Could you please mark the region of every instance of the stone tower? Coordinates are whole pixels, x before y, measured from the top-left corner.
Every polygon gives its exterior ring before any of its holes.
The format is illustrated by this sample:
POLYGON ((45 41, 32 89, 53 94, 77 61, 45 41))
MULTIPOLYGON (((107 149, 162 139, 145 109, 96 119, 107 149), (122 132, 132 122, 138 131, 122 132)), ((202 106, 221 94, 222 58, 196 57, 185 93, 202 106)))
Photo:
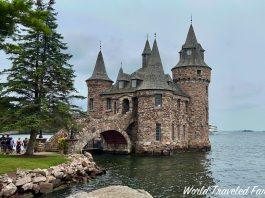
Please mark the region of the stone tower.
POLYGON ((102 116, 102 114, 104 106, 104 100, 102 100, 101 93, 112 86, 113 81, 108 77, 105 66, 103 56, 101 50, 100 50, 98 54, 98 55, 94 69, 92 76, 88 79, 86 81, 88 89, 88 108, 87 110, 90 116, 97 118, 103 117, 102 116))
POLYGON ((180 59, 177 65, 172 69, 173 79, 186 94, 190 97, 190 101, 188 105, 189 128, 188 129, 188 145, 189 149, 200 149, 207 150, 211 148, 208 135, 209 131, 208 114, 208 89, 210 81, 211 75, 211 69, 204 61, 204 51, 205 51, 202 47, 197 41, 194 30, 191 23, 185 43, 179 53, 180 55, 180 59))

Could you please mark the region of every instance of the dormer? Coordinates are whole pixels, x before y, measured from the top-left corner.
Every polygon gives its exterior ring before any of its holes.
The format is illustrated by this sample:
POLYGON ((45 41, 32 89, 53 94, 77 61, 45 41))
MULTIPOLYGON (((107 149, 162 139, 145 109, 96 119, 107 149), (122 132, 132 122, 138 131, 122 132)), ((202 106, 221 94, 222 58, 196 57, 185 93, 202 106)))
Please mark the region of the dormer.
POLYGON ((120 89, 121 89, 125 88, 130 81, 130 76, 128 74, 124 73, 122 67, 121 67, 119 71, 117 79, 118 87, 120 89))

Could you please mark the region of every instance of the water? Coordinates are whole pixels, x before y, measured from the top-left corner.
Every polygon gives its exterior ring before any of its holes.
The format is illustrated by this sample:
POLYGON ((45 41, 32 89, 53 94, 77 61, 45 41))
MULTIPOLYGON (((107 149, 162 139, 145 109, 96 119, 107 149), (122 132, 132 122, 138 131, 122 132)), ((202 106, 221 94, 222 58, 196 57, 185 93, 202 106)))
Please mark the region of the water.
POLYGON ((69 188, 55 192, 47 197, 66 197, 67 195, 74 194, 81 190, 88 191, 111 185, 126 185, 134 188, 138 188, 146 190, 155 197, 183 197, 183 190, 185 186, 192 186, 197 187, 218 185, 222 188, 235 188, 238 186, 244 187, 256 185, 265 189, 265 132, 220 132, 210 136, 212 146, 212 150, 208 153, 177 153, 170 157, 145 157, 105 155, 99 155, 94 157, 98 165, 107 169, 107 174, 85 184, 74 185, 69 188))

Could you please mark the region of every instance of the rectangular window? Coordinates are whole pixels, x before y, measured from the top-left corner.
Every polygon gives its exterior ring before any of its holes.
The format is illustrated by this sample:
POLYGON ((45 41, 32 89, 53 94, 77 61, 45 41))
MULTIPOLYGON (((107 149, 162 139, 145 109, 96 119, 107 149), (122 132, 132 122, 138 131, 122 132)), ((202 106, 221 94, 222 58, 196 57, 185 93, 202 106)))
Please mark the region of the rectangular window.
POLYGON ((174 123, 173 125, 172 123, 172 140, 176 139, 175 138, 174 123))
POLYGON ((180 140, 180 124, 179 126, 178 124, 177 129, 178 140, 180 140))
POLYGON ((187 113, 188 111, 188 101, 185 101, 185 109, 187 113))
POLYGON ((110 110, 112 108, 111 105, 111 99, 109 98, 107 98, 107 110, 110 110))
POLYGON ((200 76, 202 75, 202 70, 197 70, 197 75, 200 76))
POLYGON ((181 100, 179 98, 177 101, 177 109, 180 110, 181 104, 181 100))
POLYGON ((155 106, 160 107, 162 106, 162 94, 156 94, 155 97, 155 106))
POLYGON ((118 82, 119 88, 120 89, 124 88, 124 81, 120 81, 118 82))
POLYGON ((156 141, 160 141, 161 139, 161 124, 160 123, 156 123, 156 141))
POLYGON ((184 124, 183 126, 183 138, 185 141, 186 137, 186 128, 184 124))
POLYGON ((89 110, 92 111, 94 110, 94 102, 93 98, 90 98, 89 101, 89 110))
POLYGON ((115 101, 114 104, 114 114, 118 113, 117 112, 117 101, 115 101))
POLYGON ((132 81, 132 87, 135 88, 137 87, 137 80, 135 79, 133 80, 132 81))

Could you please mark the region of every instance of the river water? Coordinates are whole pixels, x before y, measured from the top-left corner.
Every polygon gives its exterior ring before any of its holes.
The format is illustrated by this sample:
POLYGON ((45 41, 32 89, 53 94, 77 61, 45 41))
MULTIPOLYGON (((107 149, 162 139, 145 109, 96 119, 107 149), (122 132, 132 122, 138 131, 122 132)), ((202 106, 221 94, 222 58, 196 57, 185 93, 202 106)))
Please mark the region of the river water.
MULTIPOLYGON (((89 191, 111 185, 126 185, 133 188, 143 189, 147 191, 155 197, 184 197, 183 192, 185 186, 192 186, 200 188, 203 186, 207 187, 217 185, 221 188, 235 188, 240 185, 243 188, 258 186, 265 189, 265 132, 219 132, 209 136, 212 144, 212 150, 207 153, 177 153, 169 157, 141 157, 122 155, 101 155, 93 156, 98 165, 106 169, 107 173, 88 183, 82 184, 74 185, 66 189, 57 191, 46 197, 65 197, 68 195, 77 193, 79 191, 89 191)), ((207 195, 207 197, 221 197, 216 195, 207 195)), ((265 195, 261 196, 252 196, 255 197, 265 197, 265 195)), ((253 197, 249 195, 247 197, 253 197)))

